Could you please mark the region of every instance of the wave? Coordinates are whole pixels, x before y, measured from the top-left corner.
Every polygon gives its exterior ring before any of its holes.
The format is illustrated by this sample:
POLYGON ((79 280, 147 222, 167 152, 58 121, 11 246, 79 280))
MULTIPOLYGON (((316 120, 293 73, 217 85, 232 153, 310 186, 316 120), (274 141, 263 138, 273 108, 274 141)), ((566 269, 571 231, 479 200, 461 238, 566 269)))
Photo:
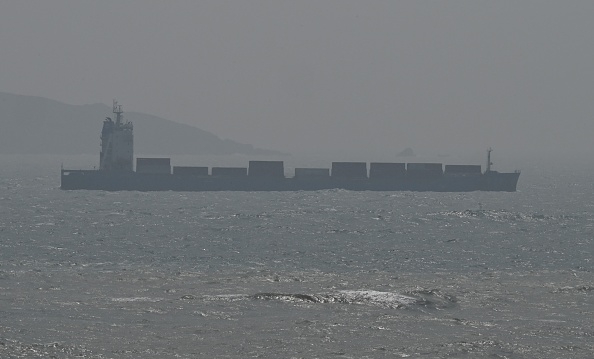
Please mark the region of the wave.
POLYGON ((580 285, 578 286, 572 286, 574 287, 569 286, 563 287, 557 289, 552 293, 562 293, 581 292, 586 293, 594 291, 594 286, 586 285, 580 285))
POLYGON ((116 302, 158 302, 163 300, 165 298, 161 298, 141 297, 121 297, 119 298, 111 298, 111 301, 116 302))
POLYGON ((396 293, 367 290, 345 290, 331 293, 313 294, 292 294, 270 293, 257 293, 251 297, 255 299, 276 300, 295 302, 307 302, 317 304, 355 304, 375 306, 387 308, 399 308, 417 303, 418 299, 396 293))
POLYGON ((528 222, 547 222, 552 221, 574 219, 570 216, 564 216, 566 215, 556 216, 535 213, 529 214, 531 213, 512 212, 505 210, 472 210, 468 209, 461 211, 447 211, 427 214, 430 216, 441 216, 450 217, 467 218, 486 219, 503 222, 513 221, 528 222))
POLYGON ((408 295, 413 296, 418 298, 417 304, 425 308, 432 309, 445 309, 455 307, 457 304, 457 299, 455 296, 442 292, 438 289, 417 289, 415 290, 404 292, 408 295))
MULTIPOLYGON (((436 290, 417 290, 409 292, 405 295, 400 293, 369 290, 343 290, 334 292, 313 294, 299 293, 283 293, 265 292, 253 294, 239 294, 207 296, 201 298, 205 300, 235 301, 240 300, 272 300, 298 304, 332 304, 361 305, 393 309, 417 307, 428 308, 448 308, 454 306, 456 302, 455 297, 443 294, 436 290)), ((195 297, 190 295, 185 295, 181 299, 195 299, 195 297)))

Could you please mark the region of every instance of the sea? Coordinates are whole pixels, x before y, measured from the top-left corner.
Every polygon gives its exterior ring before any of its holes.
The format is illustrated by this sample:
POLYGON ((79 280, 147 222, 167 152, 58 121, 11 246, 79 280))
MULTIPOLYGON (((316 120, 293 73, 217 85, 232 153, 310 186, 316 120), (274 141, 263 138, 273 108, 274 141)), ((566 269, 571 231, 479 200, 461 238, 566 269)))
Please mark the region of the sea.
POLYGON ((53 157, 1 156, 0 166, 0 358, 511 358, 594 358, 594 165, 568 169, 533 165, 524 167, 516 193, 495 192, 443 193, 421 192, 358 192, 339 190, 308 192, 143 192, 63 191, 59 189, 59 160, 53 157))

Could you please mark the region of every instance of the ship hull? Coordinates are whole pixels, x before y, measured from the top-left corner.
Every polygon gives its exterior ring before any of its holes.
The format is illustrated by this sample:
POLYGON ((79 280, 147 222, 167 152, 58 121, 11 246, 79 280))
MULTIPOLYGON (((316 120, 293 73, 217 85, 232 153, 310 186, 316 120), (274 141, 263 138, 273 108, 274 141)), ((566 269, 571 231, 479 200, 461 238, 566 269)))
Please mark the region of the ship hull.
POLYGON ((506 173, 490 172, 483 174, 453 175, 445 175, 422 178, 411 176, 405 176, 388 179, 359 179, 313 178, 304 179, 294 178, 234 177, 226 178, 222 177, 161 174, 148 174, 132 172, 117 172, 94 170, 61 170, 61 190, 148 191, 311 191, 331 189, 341 189, 357 191, 423 191, 446 192, 493 191, 515 192, 520 173, 506 173))

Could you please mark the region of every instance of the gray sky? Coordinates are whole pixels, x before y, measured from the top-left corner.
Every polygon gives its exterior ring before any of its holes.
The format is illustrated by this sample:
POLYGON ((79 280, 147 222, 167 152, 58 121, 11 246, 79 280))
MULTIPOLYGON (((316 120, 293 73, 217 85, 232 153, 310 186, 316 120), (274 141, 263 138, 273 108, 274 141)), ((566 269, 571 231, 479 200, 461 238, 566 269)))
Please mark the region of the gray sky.
POLYGON ((116 97, 126 110, 149 113, 209 130, 224 138, 290 152, 357 153, 395 153, 409 146, 419 152, 447 154, 483 151, 488 145, 503 151, 540 151, 590 154, 594 152, 594 1, 477 1, 398 1, 306 0, 174 1, 81 1, 46 0, 40 1, 3 1, 0 5, 0 91, 47 97, 72 104, 109 103, 116 97))

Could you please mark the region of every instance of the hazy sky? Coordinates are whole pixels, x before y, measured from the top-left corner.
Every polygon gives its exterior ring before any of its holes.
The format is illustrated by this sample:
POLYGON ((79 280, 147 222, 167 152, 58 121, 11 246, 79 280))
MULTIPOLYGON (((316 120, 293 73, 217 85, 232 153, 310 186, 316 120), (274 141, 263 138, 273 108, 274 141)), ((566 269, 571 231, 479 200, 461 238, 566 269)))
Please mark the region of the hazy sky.
POLYGON ((46 0, 0 2, 0 91, 46 97, 72 104, 109 103, 116 97, 126 110, 148 113, 196 126, 223 137, 262 147, 292 152, 312 151, 333 152, 397 152, 409 146, 419 152, 456 153, 483 151, 488 146, 507 151, 535 152, 543 150, 585 154, 594 152, 594 1, 477 1, 398 1, 306 0, 172 1, 83 1, 46 0))

